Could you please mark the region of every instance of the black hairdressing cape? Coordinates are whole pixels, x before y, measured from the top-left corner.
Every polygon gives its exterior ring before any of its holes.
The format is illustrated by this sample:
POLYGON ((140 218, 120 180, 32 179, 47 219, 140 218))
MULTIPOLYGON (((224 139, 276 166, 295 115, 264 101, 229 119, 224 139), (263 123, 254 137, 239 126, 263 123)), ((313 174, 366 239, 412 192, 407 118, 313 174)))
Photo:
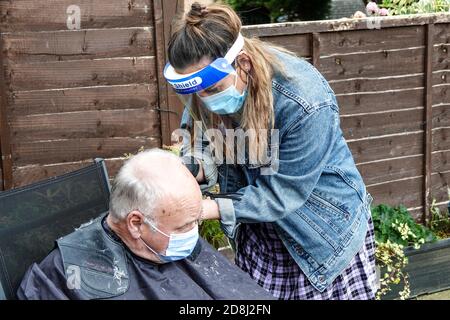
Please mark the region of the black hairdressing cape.
POLYGON ((134 255, 108 227, 103 215, 86 226, 82 226, 73 233, 56 241, 58 245, 40 264, 33 264, 28 270, 16 294, 19 299, 116 299, 120 300, 161 299, 194 300, 225 299, 274 299, 271 295, 259 286, 250 277, 213 248, 204 240, 200 239, 192 255, 184 260, 163 264, 157 264, 134 255))

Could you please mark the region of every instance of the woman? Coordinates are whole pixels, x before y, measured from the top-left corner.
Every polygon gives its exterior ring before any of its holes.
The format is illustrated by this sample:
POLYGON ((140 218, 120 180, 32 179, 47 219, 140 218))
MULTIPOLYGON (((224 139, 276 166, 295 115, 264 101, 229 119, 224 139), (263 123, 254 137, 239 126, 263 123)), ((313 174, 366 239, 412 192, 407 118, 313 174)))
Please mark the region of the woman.
MULTIPOLYGON (((236 264, 278 299, 373 299, 376 292, 373 225, 370 216, 371 196, 367 191, 340 129, 338 105, 333 91, 318 71, 307 62, 282 48, 272 46, 255 39, 244 38, 241 34, 241 22, 235 12, 227 6, 215 5, 204 7, 196 2, 179 24, 170 40, 168 51, 169 62, 163 73, 185 104, 182 126, 193 131, 198 127, 205 133, 217 128, 228 135, 231 129, 241 129, 249 134, 250 143, 244 153, 244 163, 230 163, 229 156, 236 152, 229 139, 225 139, 225 151, 221 152, 220 140, 206 133, 209 143, 198 146, 191 152, 184 146, 184 160, 202 187, 207 188, 219 183, 221 191, 233 196, 203 200, 203 219, 220 219, 222 229, 231 240, 236 250, 236 264), (267 129, 277 133, 279 147, 274 149, 267 129), (228 156, 224 165, 216 161, 224 152, 228 156)), ((194 135, 197 142, 200 135, 198 130, 194 135)))

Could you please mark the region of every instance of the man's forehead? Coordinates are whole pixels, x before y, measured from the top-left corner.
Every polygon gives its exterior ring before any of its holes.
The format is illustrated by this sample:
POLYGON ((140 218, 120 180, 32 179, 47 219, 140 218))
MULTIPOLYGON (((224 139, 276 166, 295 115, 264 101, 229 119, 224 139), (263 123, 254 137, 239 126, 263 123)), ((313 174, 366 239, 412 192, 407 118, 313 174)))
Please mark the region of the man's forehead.
POLYGON ((155 210, 154 218, 159 219, 157 218, 168 220, 174 219, 177 220, 194 216, 194 217, 200 212, 201 208, 201 203, 194 200, 189 204, 174 204, 176 203, 166 205, 155 210))

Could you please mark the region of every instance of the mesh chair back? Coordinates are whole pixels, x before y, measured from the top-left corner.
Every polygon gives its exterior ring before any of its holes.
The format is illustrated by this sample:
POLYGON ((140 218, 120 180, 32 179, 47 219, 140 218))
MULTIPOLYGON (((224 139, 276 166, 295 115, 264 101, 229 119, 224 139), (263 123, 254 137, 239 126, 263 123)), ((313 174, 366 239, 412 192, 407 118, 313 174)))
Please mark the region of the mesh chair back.
POLYGON ((6 191, 0 193, 0 298, 14 299, 19 285, 27 269, 34 262, 39 262, 54 248, 56 239, 69 233, 82 224, 100 215, 108 210, 110 188, 106 168, 103 159, 96 159, 92 165, 63 175, 42 181, 23 187, 6 191))

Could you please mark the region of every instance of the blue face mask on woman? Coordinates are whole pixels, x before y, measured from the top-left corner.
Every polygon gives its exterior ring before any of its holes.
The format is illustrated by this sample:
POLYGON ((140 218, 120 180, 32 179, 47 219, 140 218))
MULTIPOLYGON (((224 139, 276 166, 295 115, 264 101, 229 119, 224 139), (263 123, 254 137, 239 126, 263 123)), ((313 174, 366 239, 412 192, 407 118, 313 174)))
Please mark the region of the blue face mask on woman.
POLYGON ((169 238, 169 243, 164 256, 157 252, 145 243, 145 241, 141 238, 145 246, 159 258, 162 262, 166 263, 184 259, 190 255, 193 251, 199 239, 198 224, 196 224, 194 228, 187 232, 183 233, 172 233, 169 235, 161 231, 153 224, 147 219, 144 221, 151 226, 155 230, 169 238))
POLYGON ((246 98, 247 94, 246 88, 242 94, 236 89, 237 78, 238 78, 236 74, 236 82, 232 85, 223 91, 209 96, 204 97, 197 95, 204 104, 207 109, 214 113, 221 115, 232 114, 238 112, 242 107, 246 98))

